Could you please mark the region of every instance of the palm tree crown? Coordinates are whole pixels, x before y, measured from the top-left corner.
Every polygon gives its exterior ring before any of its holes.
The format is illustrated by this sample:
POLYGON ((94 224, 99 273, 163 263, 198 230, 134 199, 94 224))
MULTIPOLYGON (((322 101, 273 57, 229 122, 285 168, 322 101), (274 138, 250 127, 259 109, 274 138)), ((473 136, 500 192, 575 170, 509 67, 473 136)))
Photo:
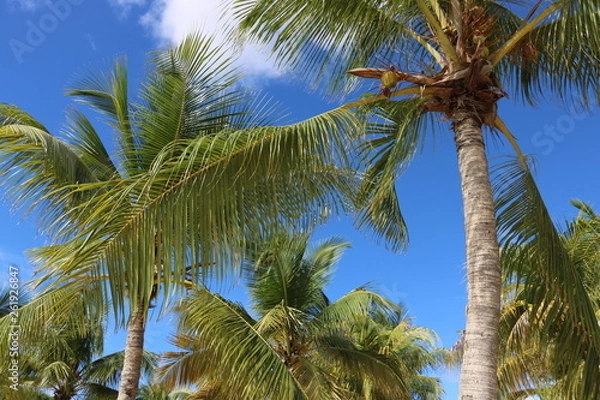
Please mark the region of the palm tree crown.
POLYGON ((117 151, 109 152, 102 135, 83 112, 70 111, 67 126, 68 138, 57 138, 30 115, 14 106, 2 105, 0 115, 0 178, 17 203, 41 212, 41 224, 54 243, 31 252, 42 273, 36 283, 45 287, 45 308, 29 309, 30 333, 35 333, 37 324, 63 314, 70 301, 85 294, 87 302, 93 303, 99 319, 105 315, 105 307, 110 303, 118 325, 129 324, 122 386, 119 400, 133 400, 137 388, 147 310, 154 298, 166 305, 173 296, 183 292, 185 286, 206 276, 220 278, 240 261, 247 234, 268 230, 271 223, 293 221, 301 226, 309 226, 322 219, 326 212, 341 207, 340 193, 353 187, 355 176, 333 165, 344 160, 345 144, 331 133, 338 129, 354 131, 355 119, 343 109, 295 125, 276 126, 273 110, 239 87, 239 77, 224 49, 214 49, 209 39, 193 34, 176 47, 153 53, 150 70, 136 102, 130 100, 126 65, 119 59, 110 73, 83 79, 68 93, 103 117, 116 139, 117 151), (130 365, 127 350, 137 360, 130 365))
MULTIPOLYGON (((560 241, 531 175, 527 158, 521 152, 514 136, 498 114, 497 101, 506 97, 522 100, 530 104, 551 96, 587 108, 600 99, 600 14, 596 0, 511 1, 481 0, 318 0, 303 2, 288 0, 236 0, 242 35, 270 44, 280 64, 304 71, 307 80, 315 86, 327 81, 334 90, 343 88, 345 72, 362 77, 380 79, 382 92, 345 105, 362 113, 367 121, 364 138, 360 146, 366 171, 362 194, 365 205, 358 224, 377 226, 383 238, 396 242, 396 248, 407 239, 406 227, 397 203, 395 181, 415 154, 428 119, 438 115, 450 122, 456 146, 462 189, 465 220, 468 291, 467 322, 461 380, 461 399, 492 399, 499 395, 496 378, 501 285, 499 239, 505 247, 531 242, 536 252, 548 262, 538 281, 568 305, 571 322, 584 321, 585 329, 578 329, 580 342, 594 342, 594 350, 587 353, 588 361, 582 382, 590 399, 600 395, 598 374, 600 335, 593 311, 573 265, 560 241), (490 176, 483 132, 485 126, 499 132, 515 150, 517 160, 503 164, 498 173, 490 176), (561 287, 551 284, 557 280, 570 283, 561 287)), ((573 366, 580 364, 576 356, 567 361, 573 366)), ((569 352, 562 348, 556 354, 569 352)))

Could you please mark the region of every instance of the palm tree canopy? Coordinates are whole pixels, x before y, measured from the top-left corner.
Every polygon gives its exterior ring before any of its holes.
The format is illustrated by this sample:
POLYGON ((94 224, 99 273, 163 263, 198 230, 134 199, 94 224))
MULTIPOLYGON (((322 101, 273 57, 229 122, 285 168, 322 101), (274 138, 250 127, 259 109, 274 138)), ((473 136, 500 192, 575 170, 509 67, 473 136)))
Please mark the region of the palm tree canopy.
POLYGON ((195 289, 181 306, 180 330, 173 341, 182 351, 167 353, 161 374, 168 386, 201 383, 198 398, 224 399, 244 397, 329 399, 380 398, 410 398, 410 391, 418 392, 417 386, 433 398, 439 398, 441 387, 435 379, 419 375, 422 371, 439 364, 433 350, 435 333, 418 327, 411 327, 401 308, 373 292, 360 287, 331 304, 323 292, 336 263, 349 243, 334 237, 311 246, 306 235, 279 234, 256 243, 249 255, 245 271, 252 303, 259 319, 255 319, 239 304, 231 302, 203 288, 195 289), (262 385, 262 373, 269 371, 268 385, 262 385), (366 336, 379 340, 377 345, 367 341, 366 336))
MULTIPOLYGON (((424 117, 439 114, 451 122, 456 139, 463 121, 469 120, 479 135, 471 140, 484 144, 481 127, 488 126, 503 136, 516 152, 516 159, 503 163, 493 176, 498 232, 503 249, 528 247, 527 253, 539 261, 535 263, 537 284, 535 308, 541 312, 550 307, 556 313, 566 313, 573 344, 587 352, 570 352, 568 345, 559 345, 552 349, 573 372, 582 365, 580 355, 585 354, 581 395, 596 399, 600 392, 600 330, 584 286, 541 197, 530 170, 530 161, 521 153, 515 137, 497 113, 497 101, 506 97, 519 99, 531 104, 546 98, 557 98, 568 104, 589 108, 600 101, 600 11, 596 0, 512 1, 465 0, 355 0, 350 2, 334 0, 299 2, 288 0, 237 0, 242 35, 270 44, 279 64, 307 71, 307 81, 316 85, 326 82, 336 91, 347 81, 344 73, 380 80, 382 94, 369 96, 344 105, 365 114, 365 135, 360 148, 366 171, 360 195, 364 202, 359 223, 378 227, 377 232, 393 242, 405 242, 407 235, 396 197, 395 182, 423 140, 424 117)), ((493 200, 488 198, 487 182, 476 188, 486 192, 485 205, 478 196, 479 204, 469 210, 486 209, 477 215, 493 222, 493 200)), ((494 287, 477 286, 480 295, 500 291, 499 265, 490 265, 488 271, 495 270, 494 287)), ((492 332, 498 319, 490 312, 485 327, 477 325, 482 333, 492 332)), ((492 246, 468 246, 468 251, 483 248, 491 254, 497 254, 497 243, 492 246)), ((485 373, 491 397, 495 390, 493 373, 485 373)), ((482 182, 490 180, 486 165, 481 168, 482 182)), ((493 332, 486 353, 495 354, 493 332)), ((484 362, 486 372, 494 368, 496 361, 484 362)), ((487 163, 483 146, 478 146, 480 159, 487 163)), ((501 304, 480 304, 484 308, 492 310, 501 304)), ((472 368, 477 362, 472 351, 469 357, 472 368)), ((464 176, 474 176, 474 171, 467 171, 464 176)), ((457 152, 466 147, 457 143, 457 152)), ((473 192, 464 190, 464 197, 473 192)))
POLYGON ((49 288, 71 288, 74 292, 94 281, 105 282, 97 299, 98 307, 111 301, 119 324, 126 320, 128 300, 131 310, 140 305, 147 307, 159 290, 165 306, 173 294, 181 291, 186 280, 197 281, 205 276, 221 277, 240 261, 247 234, 268 229, 270 224, 294 221, 301 226, 309 226, 348 204, 341 198, 351 192, 357 178, 351 171, 333 166, 344 161, 345 141, 333 132, 354 133, 357 126, 355 118, 346 110, 340 109, 294 125, 274 126, 276 119, 269 105, 255 100, 239 87, 239 76, 222 49, 214 49, 210 40, 198 35, 191 35, 178 47, 153 53, 150 71, 136 103, 129 99, 126 63, 119 59, 110 73, 83 78, 69 93, 79 102, 100 113, 116 136, 117 150, 110 154, 99 132, 83 112, 71 111, 67 123, 68 137, 62 138, 53 135, 30 115, 14 106, 1 106, 0 155, 2 184, 17 202, 29 210, 41 210, 41 224, 55 243, 32 251, 33 259, 44 271, 37 283, 49 288))
POLYGON ((280 64, 304 71, 307 81, 316 85, 325 80, 338 88, 346 71, 359 67, 371 66, 386 69, 391 65, 395 67, 400 81, 429 85, 461 70, 465 64, 477 58, 488 59, 494 67, 503 87, 511 94, 521 96, 529 101, 556 96, 586 101, 597 100, 599 85, 600 36, 599 31, 600 14, 595 0, 557 0, 549 2, 528 1, 452 0, 356 0, 349 2, 334 0, 304 2, 261 0, 236 0, 236 10, 242 33, 250 38, 270 44, 280 64))

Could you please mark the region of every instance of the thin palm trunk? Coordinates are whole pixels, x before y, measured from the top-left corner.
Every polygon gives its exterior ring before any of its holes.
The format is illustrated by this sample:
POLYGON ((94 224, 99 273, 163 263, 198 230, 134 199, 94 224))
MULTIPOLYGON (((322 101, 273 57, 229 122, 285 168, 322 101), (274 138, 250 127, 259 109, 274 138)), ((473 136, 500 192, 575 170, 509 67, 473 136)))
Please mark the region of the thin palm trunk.
POLYGON ((146 311, 141 303, 133 314, 128 324, 127 331, 126 346, 125 350, 123 368, 120 381, 119 392, 117 400, 135 400, 138 391, 143 354, 144 337, 145 329, 146 311))
POLYGON ((476 113, 466 111, 456 113, 453 123, 461 180, 465 220, 468 286, 468 300, 464 355, 462 366, 459 399, 464 400, 496 400, 498 395, 497 375, 498 333, 501 287, 501 274, 493 197, 480 119, 476 113))

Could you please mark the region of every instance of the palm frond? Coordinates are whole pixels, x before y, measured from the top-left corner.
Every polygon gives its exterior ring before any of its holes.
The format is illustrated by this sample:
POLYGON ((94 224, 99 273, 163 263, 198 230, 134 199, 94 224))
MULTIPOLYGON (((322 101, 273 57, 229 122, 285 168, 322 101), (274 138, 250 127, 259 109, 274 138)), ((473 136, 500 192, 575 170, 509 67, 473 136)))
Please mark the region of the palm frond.
POLYGON ((358 288, 345 295, 322 310, 322 311, 312 323, 336 326, 336 324, 347 324, 361 320, 366 317, 371 317, 377 313, 381 313, 386 316, 395 315, 399 309, 398 305, 378 294, 363 288, 358 288))
MULTIPOLYGON (((120 379, 120 374, 123 367, 124 355, 124 351, 120 351, 112 354, 105 355, 95 360, 86 366, 84 378, 86 382, 112 387, 117 387, 120 379)), ((146 378, 152 377, 158 366, 158 355, 152 352, 144 350, 142 358, 141 371, 146 378)))
MULTIPOLYGON (((21 123, 0 126, 0 163, 2 170, 0 177, 8 195, 12 198, 17 206, 24 207, 28 213, 34 210, 44 210, 40 213, 41 225, 47 227, 50 234, 62 227, 53 223, 69 209, 75 205, 83 202, 89 193, 68 191, 67 186, 76 184, 96 182, 97 178, 94 173, 77 154, 73 152, 69 145, 42 129, 21 123)), ((37 123, 29 121, 33 126, 37 123)))
MULTIPOLYGON (((336 110, 299 124, 283 127, 268 127, 201 137, 185 142, 178 156, 172 160, 170 147, 161 152, 150 173, 112 183, 110 189, 69 210, 56 223, 77 217, 79 225, 64 226, 61 235, 71 240, 61 246, 42 249, 36 254, 42 265, 61 265, 54 276, 54 285, 79 277, 119 277, 111 282, 111 297, 117 314, 123 311, 128 291, 134 308, 137 300, 148 305, 154 285, 162 286, 167 300, 174 289, 182 284, 187 273, 186 266, 207 262, 216 265, 221 274, 240 259, 243 245, 238 240, 251 232, 267 228, 276 221, 296 221, 304 216, 304 226, 311 226, 319 220, 324 208, 335 209, 345 199, 339 192, 350 192, 355 178, 344 171, 330 166, 344 148, 339 138, 334 138, 335 131, 353 131, 355 122, 349 111, 336 110)), ((80 184, 73 191, 94 190, 97 186, 80 184)), ((193 276, 198 279, 199 271, 194 271, 193 276)))
POLYGON ((113 69, 108 75, 101 73, 89 74, 74 84, 67 94, 74 97, 76 101, 88 106, 93 110, 105 116, 113 129, 118 133, 117 137, 120 148, 115 157, 119 160, 118 167, 124 169, 123 174, 128 175, 133 174, 137 168, 132 157, 135 146, 135 135, 132 118, 132 112, 128 92, 128 72, 125 58, 120 58, 115 61, 113 69))
POLYGON ((338 238, 331 238, 308 249, 308 234, 299 234, 281 233, 269 238, 263 243, 257 244, 259 251, 250 257, 246 271, 246 278, 256 311, 262 315, 280 304, 300 310, 317 313, 327 305, 327 300, 322 291, 331 277, 332 271, 343 252, 350 245, 338 238))
POLYGON ((561 321, 560 330, 551 335, 555 341, 555 358, 560 359, 565 371, 578 371, 582 366, 580 393, 584 393, 586 397, 595 397, 600 394, 598 365, 600 361, 600 332, 594 310, 577 269, 551 219, 529 170, 521 160, 508 162, 498 169, 496 192, 500 238, 504 249, 517 249, 520 261, 509 264, 516 269, 508 273, 523 279, 524 284, 528 286, 528 303, 532 305, 531 313, 535 316, 544 316, 544 318, 535 318, 531 323, 538 324, 539 329, 544 332, 556 325, 539 322, 556 320, 561 321), (531 272, 524 270, 525 265, 531 272))
POLYGON ((408 242, 407 228, 399 206, 396 188, 396 180, 404 171, 414 156, 422 139, 425 117, 421 115, 422 107, 422 102, 418 99, 393 102, 387 100, 369 105, 363 112, 371 112, 375 118, 367 124, 365 141, 361 144, 359 156, 367 167, 359 194, 359 213, 357 219, 358 227, 370 227, 377 238, 382 238, 391 249, 396 251, 404 249, 408 242))
POLYGON ((341 371, 349 371, 352 377, 359 377, 372 383, 376 391, 382 393, 385 398, 410 399, 407 383, 404 378, 403 366, 394 359, 385 356, 375 352, 357 348, 352 341, 348 340, 336 335, 337 336, 323 336, 319 337, 318 342, 319 350, 324 356, 328 356, 330 361, 335 365, 338 364, 341 371))
POLYGON ((119 173, 97 131, 87 117, 82 113, 72 108, 67 115, 68 119, 67 128, 69 142, 73 146, 73 150, 78 153, 82 161, 91 169, 99 181, 106 181, 118 177, 119 173))
POLYGON ((389 1, 379 0, 362 0, 353 2, 351 7, 342 0, 312 1, 301 3, 290 1, 263 1, 236 0, 234 7, 236 15, 240 20, 241 31, 251 39, 270 44, 279 64, 289 66, 295 70, 306 72, 305 79, 315 87, 323 81, 334 88, 341 88, 345 70, 377 63, 405 64, 419 57, 426 64, 434 65, 437 61, 419 42, 429 43, 434 50, 438 44, 430 38, 431 34, 414 1, 402 0, 389 1), (401 49, 397 45, 400 40, 405 44, 401 49))
MULTIPOLYGON (((226 386, 222 388, 228 394, 225 398, 266 398, 275 397, 283 399, 291 399, 308 398, 302 388, 271 346, 236 309, 219 296, 211 293, 205 289, 195 289, 186 303, 186 310, 180 322, 182 329, 194 338, 194 345, 203 350, 205 357, 190 357, 182 359, 188 367, 193 366, 206 374, 206 379, 216 373, 219 380, 227 382, 226 386), (236 348, 235 352, 230 350, 236 348)), ((172 361, 162 375, 169 385, 185 384, 188 375, 180 373, 184 364, 172 361)), ((195 372, 191 378, 197 377, 195 372)))
POLYGON ((553 11, 535 24, 531 23, 531 27, 519 41, 514 40, 512 50, 500 62, 499 67, 501 71, 506 71, 507 80, 515 92, 531 103, 543 98, 548 98, 549 91, 566 103, 573 103, 587 108, 593 106, 598 100, 599 83, 596 78, 600 73, 600 32, 598 28, 600 21, 600 13, 593 1, 584 0, 572 2, 558 0, 546 6, 548 11, 553 11))

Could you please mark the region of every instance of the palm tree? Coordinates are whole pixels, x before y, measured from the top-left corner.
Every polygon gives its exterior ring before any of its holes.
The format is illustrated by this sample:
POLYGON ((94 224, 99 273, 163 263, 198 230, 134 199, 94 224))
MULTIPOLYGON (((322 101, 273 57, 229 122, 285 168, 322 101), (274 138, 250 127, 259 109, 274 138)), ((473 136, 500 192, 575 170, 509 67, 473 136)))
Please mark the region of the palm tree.
POLYGON ((138 389, 148 308, 156 302, 161 310, 188 285, 209 276, 217 279, 234 270, 246 245, 244 238, 251 232, 268 230, 271 223, 294 221, 297 226, 310 226, 339 206, 340 191, 352 188, 355 178, 332 163, 343 161, 344 144, 332 133, 338 130, 354 130, 355 120, 346 110, 339 110, 293 125, 275 126, 272 108, 239 88, 239 75, 232 67, 225 49, 213 49, 210 40, 193 34, 175 48, 153 53, 151 65, 136 102, 129 100, 127 70, 123 60, 117 61, 112 72, 84 78, 68 93, 107 121, 109 132, 98 131, 84 113, 70 110, 66 138, 55 137, 38 120, 14 106, 2 105, 0 115, 0 179, 17 204, 29 211, 40 210, 40 225, 52 240, 52 244, 32 251, 32 257, 42 273, 36 283, 44 289, 35 305, 20 310, 25 332, 33 337, 42 323, 66 317, 69 303, 83 297, 98 320, 105 317, 109 303, 116 323, 127 330, 124 362, 118 400, 134 400, 138 389), (108 133, 114 134, 114 153, 103 141, 108 133))
MULTIPOLYGON (((89 313, 83 298, 77 303, 70 304, 69 312, 74 318, 58 323, 49 322, 33 337, 29 337, 23 332, 19 332, 18 341, 19 381, 20 391, 23 387, 31 397, 43 397, 45 393, 51 393, 54 400, 68 400, 83 397, 90 400, 116 398, 118 393, 113 387, 119 381, 124 359, 124 351, 102 356, 104 349, 104 327, 101 321, 95 321, 88 318, 89 313)), ((148 377, 157 367, 158 355, 144 351, 141 371, 148 377)), ((1 290, 0 295, 0 312, 5 320, 11 318, 2 311, 8 308, 10 290, 1 290)), ((21 307, 25 307, 30 301, 25 293, 20 293, 21 307)), ((2 364, 3 371, 8 370, 11 360, 4 358, 2 364)), ((32 301, 37 307, 44 306, 35 296, 32 301)), ((26 324, 26 321, 19 320, 19 324, 26 324)))
MULTIPOLYGON (((532 265, 539 261, 529 254, 526 247, 503 252, 502 259, 505 272, 505 284, 503 292, 503 307, 501 317, 501 331, 500 362, 498 377, 503 398, 520 399, 536 396, 546 399, 582 398, 586 397, 580 392, 583 367, 586 353, 590 344, 582 345, 573 341, 571 327, 565 322, 566 316, 547 306, 537 310, 531 304, 539 295, 535 292, 546 289, 530 283, 535 280, 523 275, 517 280, 512 273, 515 269, 514 264, 525 264, 530 274, 535 274, 539 268, 532 265), (580 360, 580 365, 573 366, 563 364, 563 359, 554 350, 560 342, 566 342, 580 360), (538 329, 541 324, 549 326, 543 330, 538 329)), ((587 296, 595 309, 597 318, 600 314, 600 218, 587 204, 575 202, 581 213, 574 221, 569 222, 562 238, 577 269, 586 291, 587 296)), ((551 300, 558 303, 560 298, 551 300)))
POLYGON ((331 304, 324 292, 324 288, 331 278, 333 269, 348 244, 336 237, 308 247, 308 235, 293 235, 281 234, 258 246, 249 259, 246 271, 252 306, 259 318, 255 320, 243 307, 203 288, 196 288, 180 308, 180 329, 173 342, 182 350, 165 354, 166 362, 160 372, 167 386, 182 384, 199 385, 198 398, 213 399, 256 398, 330 399, 437 399, 443 391, 438 380, 421 375, 426 370, 440 364, 434 350, 435 333, 423 328, 412 326, 400 307, 364 288, 358 288, 331 304), (271 376, 267 385, 257 378, 263 374, 271 376))
MULTIPOLYGON (((400 365, 404 366, 403 370, 405 374, 411 399, 420 400, 433 400, 442 398, 444 392, 439 380, 424 374, 424 372, 449 364, 452 355, 447 349, 436 348, 437 336, 434 331, 427 328, 413 325, 412 320, 403 308, 399 307, 394 314, 386 316, 376 312, 371 318, 362 319, 351 328, 354 341, 360 349, 369 350, 393 359, 400 365)), ((365 393, 365 398, 380 399, 388 398, 374 386, 370 385, 366 382, 362 382, 360 393, 365 393)))
MULTIPOLYGON (((7 350, 4 354, 6 354, 10 357, 3 357, 1 365, 0 379, 5 383, 0 388, 0 397, 3 398, 18 400, 50 400, 51 398, 47 395, 38 391, 36 388, 31 387, 27 382, 23 382, 20 375, 17 387, 16 382, 9 379, 14 376, 13 372, 10 368, 15 355, 13 352, 7 350)), ((18 296, 12 293, 9 286, 2 286, 0 289, 0 319, 10 319, 11 312, 15 310, 13 304, 17 304, 20 308, 28 302, 28 296, 21 290, 18 296)), ((2 336, 9 338, 14 337, 7 334, 2 336)), ((17 356, 21 359, 21 353, 17 356)), ((12 321, 10 325, 15 325, 12 321)), ((19 368, 17 373, 21 372, 19 368)))
MULTIPOLYGON (((448 121, 454 134, 462 189, 465 221, 468 289, 467 321, 460 390, 460 399, 496 399, 498 391, 496 377, 501 288, 498 231, 503 242, 537 242, 551 263, 540 283, 550 285, 558 279, 569 282, 554 292, 570 306, 573 320, 585 320, 582 335, 591 337, 596 349, 588 357, 597 358, 600 339, 590 304, 577 301, 577 294, 583 292, 577 281, 573 268, 562 262, 567 256, 558 241, 556 233, 514 136, 497 113, 497 102, 508 95, 533 105, 539 98, 556 98, 587 107, 597 101, 600 88, 600 19, 596 0, 507 1, 497 0, 311 0, 304 2, 289 0, 236 0, 236 9, 242 32, 251 38, 271 45, 279 63, 302 71, 302 76, 315 86, 327 81, 333 89, 341 89, 344 71, 361 77, 381 79, 382 93, 345 105, 363 110, 370 119, 363 144, 364 157, 368 164, 363 193, 367 202, 358 224, 378 225, 386 237, 401 245, 407 238, 404 221, 396 203, 395 181, 415 153, 422 139, 426 120, 437 115, 448 121), (515 149, 517 156, 494 181, 503 199, 494 201, 483 132, 485 126, 499 132, 515 149), (383 63, 392 67, 372 68, 383 63), (497 227, 495 210, 501 218, 497 227)), ((592 399, 600 396, 598 372, 589 368, 586 381, 592 399)))

